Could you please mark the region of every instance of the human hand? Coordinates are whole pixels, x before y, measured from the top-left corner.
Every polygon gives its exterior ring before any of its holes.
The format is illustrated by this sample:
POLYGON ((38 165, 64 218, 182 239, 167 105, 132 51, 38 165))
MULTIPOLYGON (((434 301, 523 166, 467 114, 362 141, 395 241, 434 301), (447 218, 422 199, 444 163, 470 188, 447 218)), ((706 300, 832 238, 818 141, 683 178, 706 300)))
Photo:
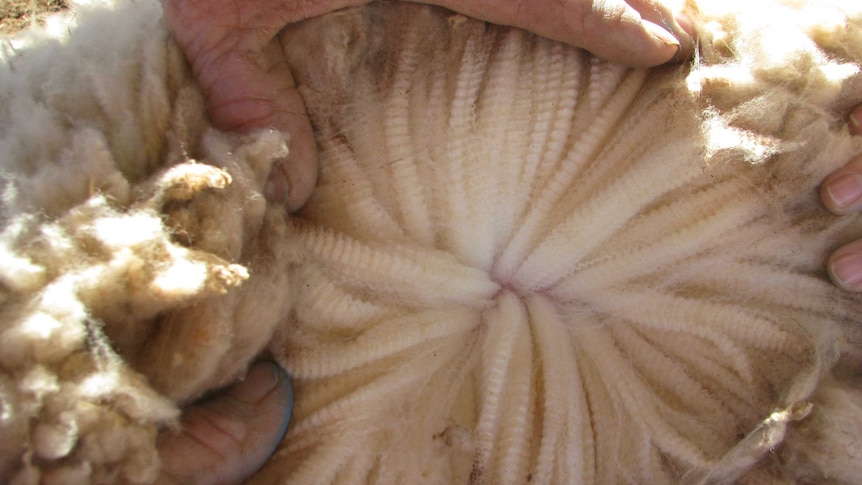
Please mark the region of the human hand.
MULTIPOLYGON (((207 100, 207 108, 214 125, 223 130, 240 132, 271 128, 290 134, 288 159, 275 164, 265 189, 268 201, 285 204, 290 211, 298 210, 310 196, 316 182, 317 160, 312 128, 276 34, 291 23, 350 6, 364 4, 370 0, 321 0, 312 2, 295 0, 162 0, 166 21, 188 61, 207 100)), ((647 66, 688 58, 693 52, 689 23, 677 20, 661 0, 608 0, 600 3, 592 0, 538 0, 527 2, 508 0, 425 0, 483 20, 524 28, 544 36, 584 48, 604 58, 633 66, 647 66)), ((259 396, 260 379, 268 372, 262 363, 251 368, 248 378, 219 397, 185 408, 181 434, 162 433, 159 443, 164 472, 158 483, 232 483, 243 479, 260 467, 282 435, 289 411, 290 392, 285 379, 258 402, 249 402, 247 396, 259 396)))
POLYGON ((245 379, 229 388, 222 394, 184 409, 179 432, 164 429, 159 436, 158 444, 162 465, 162 474, 155 484, 160 485, 187 484, 213 484, 240 483, 260 468, 281 440, 287 427, 292 407, 292 391, 286 375, 276 363, 258 362, 250 368, 245 379))
MULTIPOLYGON (((831 212, 838 215, 850 214, 862 210, 862 156, 855 158, 828 176, 821 187, 821 200, 825 207, 831 212)), ((858 239, 836 250, 829 258, 827 266, 830 277, 836 285, 849 291, 857 292, 862 291, 862 239, 858 239)), ((850 116, 850 132, 856 135, 862 135, 862 106, 858 106, 850 116)))
MULTIPOLYGON (((289 210, 299 209, 311 194, 316 178, 316 155, 311 127, 276 35, 287 24, 344 7, 361 4, 369 0, 321 0, 313 3, 290 0, 163 0, 166 18, 206 95, 211 119, 221 129, 244 131, 262 128, 274 128, 291 134, 289 159, 275 166, 267 188, 268 200, 285 202, 289 210)), ((648 0, 594 2, 590 0, 537 0, 530 2, 503 0, 428 0, 433 3, 492 22, 517 26, 554 39, 583 47, 604 58, 634 66, 656 65, 673 59, 686 60, 693 51, 691 39, 685 32, 692 29, 684 18, 673 16, 661 2, 648 0), (674 36, 669 36, 659 25, 666 25, 674 36)), ((166 473, 161 483, 170 483, 170 477, 201 477, 195 473, 215 470, 207 465, 191 469, 190 464, 204 461, 206 455, 223 466, 215 477, 237 480, 256 469, 271 449, 270 440, 260 440, 265 444, 247 450, 234 439, 226 450, 216 451, 203 447, 193 434, 184 434, 162 442, 166 473), (190 460, 169 458, 189 455, 201 458, 190 460)), ((862 157, 858 157, 829 176, 823 184, 821 193, 823 204, 835 214, 848 214, 862 209, 862 157)), ((837 249, 828 262, 829 273, 838 286, 853 291, 862 291, 862 239, 837 249)), ((193 432, 200 426, 202 437, 208 433, 225 438, 206 420, 186 417, 185 421, 193 432)), ((241 413, 229 415, 240 428, 244 426, 241 413)), ((862 134, 859 124, 852 124, 851 131, 862 134)), ((245 413, 249 427, 255 415, 245 413)), ((853 114, 862 120, 861 107, 853 114)), ((186 414, 197 415, 194 407, 186 414)))
MULTIPOLYGON (((207 100, 209 114, 215 126, 223 130, 244 132, 256 129, 274 129, 290 134, 288 159, 275 163, 264 192, 270 202, 285 203, 289 211, 298 210, 310 196, 316 182, 317 160, 315 145, 310 123, 276 35, 288 24, 346 7, 363 4, 371 0, 162 0, 166 22, 188 60, 207 100)), ((674 59, 683 61, 692 55, 691 26, 684 18, 674 16, 664 0, 532 0, 527 2, 512 0, 420 0, 425 3, 437 4, 468 15, 496 23, 515 26, 586 49, 604 58, 633 66, 657 65, 674 59)))

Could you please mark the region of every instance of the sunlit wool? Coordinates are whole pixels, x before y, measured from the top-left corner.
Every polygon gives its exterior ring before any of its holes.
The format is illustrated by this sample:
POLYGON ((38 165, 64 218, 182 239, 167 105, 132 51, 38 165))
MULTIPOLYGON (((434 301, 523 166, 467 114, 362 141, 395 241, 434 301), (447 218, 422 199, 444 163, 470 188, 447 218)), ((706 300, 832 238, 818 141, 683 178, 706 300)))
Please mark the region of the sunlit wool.
POLYGON ((3 204, 2 320, 0 324, 0 425, 4 436, 1 472, 21 481, 152 480, 158 468, 153 440, 156 427, 172 423, 178 404, 232 378, 266 342, 294 379, 297 400, 292 424, 279 450, 254 480, 260 483, 731 483, 852 482, 862 476, 859 301, 829 284, 822 266, 830 250, 862 233, 857 217, 835 218, 820 209, 815 191, 821 179, 861 149, 844 128, 845 113, 862 100, 862 6, 851 0, 742 3, 714 1, 688 6, 703 39, 694 65, 630 70, 514 29, 492 27, 435 8, 379 2, 291 27, 282 37, 316 129, 322 164, 319 186, 305 211, 290 220, 259 196, 272 160, 285 154, 278 134, 232 137, 210 129, 197 89, 157 19, 157 4, 128 5, 112 13, 85 12, 65 44, 38 41, 6 61, 2 77, 3 204))
POLYGON ((817 4, 819 22, 771 2, 769 15, 736 5, 727 16, 702 6, 703 47, 697 65, 633 71, 516 30, 492 27, 438 10, 380 5, 312 21, 284 36, 318 134, 322 163, 320 184, 297 225, 308 259, 291 278, 297 299, 291 318, 277 332, 275 350, 297 381, 296 420, 276 457, 267 466, 259 483, 272 483, 274 475, 298 483, 630 483, 729 482, 742 475, 752 482, 833 478, 850 482, 861 476, 857 451, 846 451, 846 441, 860 438, 859 391, 835 377, 834 364, 846 347, 847 322, 858 319, 858 303, 833 289, 823 276, 823 258, 851 227, 824 214, 815 197, 818 181, 857 148, 840 128, 846 108, 860 99, 854 61, 862 51, 857 23, 844 24, 841 11, 817 4), (850 431, 833 421, 833 414, 854 423, 850 431))
POLYGON ((161 22, 159 3, 145 1, 77 7, 76 17, 52 35, 36 31, 0 43, 0 186, 2 196, 0 253, 0 483, 152 483, 160 468, 155 446, 157 428, 176 425, 177 405, 236 379, 265 344, 290 304, 286 285, 291 246, 282 208, 267 205, 261 192, 273 161, 287 154, 284 135, 267 132, 242 138, 213 131, 206 117, 203 100, 180 53, 161 22))

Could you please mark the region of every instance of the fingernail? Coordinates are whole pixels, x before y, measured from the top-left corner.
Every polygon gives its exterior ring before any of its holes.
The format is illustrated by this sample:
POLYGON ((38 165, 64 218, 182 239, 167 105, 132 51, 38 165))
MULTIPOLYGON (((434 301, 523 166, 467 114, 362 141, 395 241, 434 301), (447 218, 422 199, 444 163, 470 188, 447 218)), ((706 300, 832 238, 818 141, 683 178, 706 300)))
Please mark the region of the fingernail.
POLYGON ((855 252, 851 252, 840 256, 833 261, 831 265, 831 273, 837 284, 848 289, 855 289, 858 284, 862 281, 862 253, 855 252))
POLYGON ((674 19, 684 32, 690 35, 695 35, 695 30, 694 23, 689 16, 681 12, 676 12, 674 15, 674 19))
POLYGON ((854 203, 862 197, 862 182, 859 175, 851 173, 836 178, 828 182, 826 188, 829 196, 837 207, 844 208, 854 203))
POLYGON ((279 376, 280 372, 274 364, 267 362, 261 362, 252 366, 248 372, 245 379, 241 382, 232 387, 229 393, 232 398, 245 402, 254 404, 262 400, 275 387, 279 380, 279 376))
POLYGON ((679 47, 681 42, 671 33, 659 25, 644 20, 643 23, 646 30, 655 38, 666 45, 679 47))
POLYGON ((278 204, 287 205, 289 193, 289 183, 281 161, 276 161, 273 166, 267 180, 264 190, 264 196, 269 201, 278 204))

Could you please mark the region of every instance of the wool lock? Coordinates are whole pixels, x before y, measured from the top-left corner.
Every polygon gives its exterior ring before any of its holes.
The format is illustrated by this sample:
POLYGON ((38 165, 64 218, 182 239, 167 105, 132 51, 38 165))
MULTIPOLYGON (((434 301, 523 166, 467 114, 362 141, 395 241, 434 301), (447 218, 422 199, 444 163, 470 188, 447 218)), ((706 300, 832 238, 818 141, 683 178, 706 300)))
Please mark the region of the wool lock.
POLYGON ((251 483, 854 483, 862 474, 862 392, 859 381, 862 309, 858 298, 832 287, 822 268, 830 250, 862 234, 858 216, 832 217, 818 205, 816 190, 822 178, 862 150, 843 120, 862 99, 862 4, 849 0, 735 2, 703 0, 685 6, 700 33, 696 59, 683 65, 631 70, 513 28, 492 26, 433 7, 379 1, 291 26, 280 35, 315 129, 321 160, 319 184, 304 211, 290 217, 261 195, 272 163, 288 154, 284 134, 265 131, 244 136, 219 132, 208 122, 199 90, 160 19, 159 2, 113 2, 77 8, 61 34, 33 30, 4 42, 0 67, 0 151, 2 155, 0 281, 0 477, 13 483, 149 483, 157 477, 156 432, 175 424, 181 405, 236 378, 260 350, 267 348, 292 376, 296 392, 295 415, 282 445, 251 483))

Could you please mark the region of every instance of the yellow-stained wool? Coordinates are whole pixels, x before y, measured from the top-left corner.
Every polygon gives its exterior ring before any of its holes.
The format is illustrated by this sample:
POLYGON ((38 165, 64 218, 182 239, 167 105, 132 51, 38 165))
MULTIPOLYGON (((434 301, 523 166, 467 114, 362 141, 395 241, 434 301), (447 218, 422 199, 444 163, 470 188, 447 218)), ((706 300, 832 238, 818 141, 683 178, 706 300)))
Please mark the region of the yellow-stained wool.
POLYGON ((284 136, 274 132, 239 138, 214 131, 205 117, 203 102, 182 58, 162 24, 158 2, 118 2, 117 6, 80 7, 69 32, 56 37, 34 31, 2 44, 5 57, 0 68, 0 145, 3 196, 0 281, 0 482, 151 483, 160 469, 154 443, 157 428, 176 424, 177 405, 237 378, 269 339, 288 307, 287 268, 293 259, 282 207, 267 207, 261 191, 273 161, 287 154, 284 136))
POLYGON ((494 27, 431 7, 381 2, 293 25, 282 38, 314 123, 321 154, 320 184, 308 206, 294 219, 260 195, 272 161, 286 155, 283 135, 265 132, 243 138, 218 132, 206 120, 199 92, 160 20, 158 2, 140 1, 79 8, 69 31, 56 38, 35 31, 5 43, 0 75, 0 149, 2 176, 0 259, 0 477, 13 483, 149 482, 159 470, 153 443, 157 427, 174 425, 177 406, 238 376, 258 350, 268 345, 296 382, 295 417, 280 449, 253 483, 854 483, 862 474, 861 305, 829 283, 822 266, 831 249, 862 234, 860 218, 828 216, 817 201, 818 182, 862 148, 845 130, 845 115, 862 100, 862 7, 857 0, 702 0, 686 6, 701 35, 694 64, 633 71, 514 29, 494 27))

